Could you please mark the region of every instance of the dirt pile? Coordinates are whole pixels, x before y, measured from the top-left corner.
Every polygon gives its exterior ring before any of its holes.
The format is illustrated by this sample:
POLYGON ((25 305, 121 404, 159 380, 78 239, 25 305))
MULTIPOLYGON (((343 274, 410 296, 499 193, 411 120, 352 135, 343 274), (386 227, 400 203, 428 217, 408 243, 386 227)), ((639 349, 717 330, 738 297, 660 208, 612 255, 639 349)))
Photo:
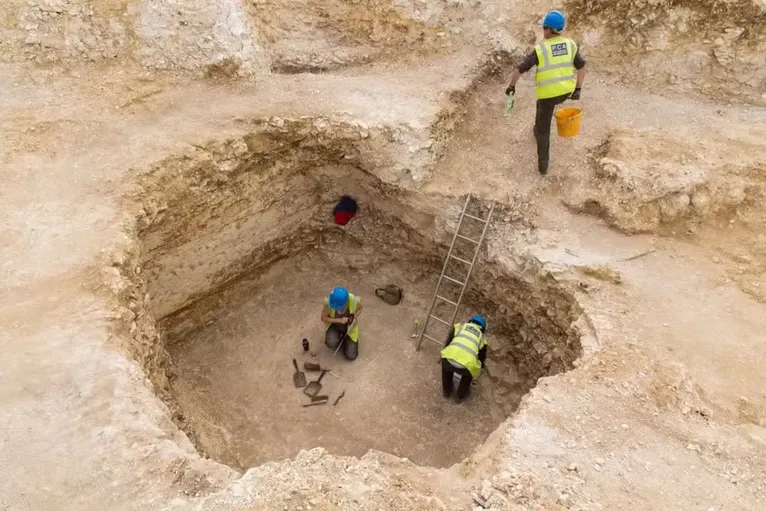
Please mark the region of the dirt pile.
POLYGON ((734 127, 716 134, 716 139, 686 139, 667 133, 624 129, 613 132, 603 146, 594 153, 596 169, 592 186, 583 191, 585 195, 571 204, 574 208, 603 216, 615 227, 630 233, 669 231, 684 232, 693 226, 701 224, 712 225, 718 222, 734 219, 756 222, 752 227, 757 227, 763 211, 762 203, 766 193, 763 182, 765 172, 766 146, 763 142, 766 132, 759 125, 734 127))
POLYGON ((0 61, 22 62, 29 61, 40 63, 77 62, 101 61, 127 55, 130 51, 132 31, 129 20, 125 18, 125 2, 120 1, 101 3, 95 6, 86 0, 42 0, 38 2, 26 2, 11 0, 3 3, 0 19, 0 32, 3 36, 0 45, 0 61))
POLYGON ((261 50, 241 4, 225 0, 209 0, 191 3, 184 2, 174 3, 145 0, 114 0, 100 1, 78 0, 44 0, 29 2, 11 0, 4 3, 0 26, 3 37, 0 46, 0 61, 13 62, 33 62, 39 64, 71 65, 122 61, 128 64, 134 62, 150 68, 189 70, 197 70, 227 59, 235 60, 245 74, 268 71, 268 56, 261 50))
POLYGON ((277 72, 293 73, 306 71, 315 72, 375 61, 408 58, 416 54, 422 57, 437 52, 444 47, 444 28, 411 18, 397 3, 372 0, 352 2, 337 0, 319 3, 308 0, 268 0, 246 3, 250 19, 261 34, 273 58, 272 69, 277 72))
POLYGON ((696 137, 649 130, 639 131, 621 128, 611 133, 606 142, 593 152, 594 172, 584 185, 571 192, 563 202, 574 211, 596 215, 613 227, 627 233, 658 233, 687 240, 714 249, 709 257, 717 264, 723 264, 729 279, 738 283, 739 288, 761 302, 766 301, 766 265, 761 256, 766 248, 766 242, 763 200, 766 195, 764 184, 766 150, 763 126, 752 122, 731 123, 714 134, 703 132, 696 137))
POLYGON ((464 483, 456 483, 448 471, 435 471, 383 453, 369 453, 359 460, 329 455, 324 449, 316 448, 299 454, 291 463, 269 463, 250 470, 227 490, 210 495, 193 503, 181 500, 170 505, 167 509, 227 510, 236 507, 260 506, 264 509, 337 509, 350 510, 383 509, 419 509, 433 511, 464 508, 471 502, 466 498, 470 487, 464 483), (291 490, 285 491, 287 485, 291 490))
POLYGON ((69 66, 94 63, 123 62, 127 65, 137 64, 153 69, 215 73, 225 66, 227 76, 248 76, 279 72, 320 71, 373 62, 423 58, 459 48, 462 29, 451 25, 463 18, 466 7, 456 3, 446 6, 438 2, 420 2, 410 7, 389 1, 369 0, 352 2, 340 0, 319 4, 304 0, 273 0, 263 1, 211 0, 171 2, 148 0, 37 0, 33 2, 9 0, 0 10, 0 62, 32 62, 37 64, 69 66))
POLYGON ((568 2, 565 9, 570 15, 570 22, 584 42, 583 47, 595 65, 626 82, 649 87, 654 91, 669 90, 684 93, 700 92, 711 96, 766 105, 766 7, 761 0, 687 0, 664 1, 644 0, 574 0, 568 2))

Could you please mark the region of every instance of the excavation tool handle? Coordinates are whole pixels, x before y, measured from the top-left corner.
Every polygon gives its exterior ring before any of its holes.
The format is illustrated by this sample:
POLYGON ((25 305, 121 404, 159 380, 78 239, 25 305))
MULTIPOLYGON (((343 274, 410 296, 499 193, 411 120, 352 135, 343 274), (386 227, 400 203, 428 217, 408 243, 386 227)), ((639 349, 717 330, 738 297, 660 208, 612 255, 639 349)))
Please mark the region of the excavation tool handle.
POLYGON ((351 315, 349 323, 347 324, 346 333, 346 337, 349 337, 349 334, 351 330, 355 327, 357 319, 356 319, 355 315, 351 315))
POLYGON ((335 357, 340 348, 349 336, 349 331, 353 328, 355 323, 355 319, 354 315, 349 316, 350 322, 346 324, 346 330, 342 336, 341 335, 341 340, 336 348, 335 353, 334 351, 333 357, 335 357))
POLYGON ((296 359, 292 359, 293 364, 296 371, 296 372, 300 372, 299 367, 296 359))
POLYGON ((322 379, 328 371, 329 370, 322 370, 319 377, 316 381, 316 383, 320 383, 322 379))

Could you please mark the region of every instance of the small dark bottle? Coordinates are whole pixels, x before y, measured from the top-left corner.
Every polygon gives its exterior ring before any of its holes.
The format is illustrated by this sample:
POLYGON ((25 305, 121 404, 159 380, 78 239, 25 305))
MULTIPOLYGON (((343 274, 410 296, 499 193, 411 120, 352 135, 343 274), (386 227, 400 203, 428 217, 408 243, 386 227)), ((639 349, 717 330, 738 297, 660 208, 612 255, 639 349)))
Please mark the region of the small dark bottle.
POLYGON ((310 350, 309 349, 309 343, 308 339, 304 338, 302 341, 303 350, 306 351, 310 350))

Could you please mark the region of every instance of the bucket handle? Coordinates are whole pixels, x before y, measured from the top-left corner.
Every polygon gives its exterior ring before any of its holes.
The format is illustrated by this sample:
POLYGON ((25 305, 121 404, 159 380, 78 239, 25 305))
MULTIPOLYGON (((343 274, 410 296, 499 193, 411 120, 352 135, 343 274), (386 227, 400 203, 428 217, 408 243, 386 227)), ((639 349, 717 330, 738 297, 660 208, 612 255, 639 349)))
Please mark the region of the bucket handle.
MULTIPOLYGON (((571 100, 573 104, 574 104, 576 108, 578 106, 577 104, 579 103, 580 112, 579 116, 581 117, 584 111, 584 104, 581 98, 577 100, 571 100)), ((570 118, 569 123, 575 122, 574 121, 574 120, 570 118)))
MULTIPOLYGON (((573 100, 569 99, 567 101, 566 99, 566 104, 577 107, 579 106, 580 110, 584 112, 584 103, 582 99, 573 100)), ((561 104, 562 107, 565 104, 561 104)))
MULTIPOLYGON (((580 99, 576 100, 572 100, 568 99, 567 102, 572 102, 569 104, 575 104, 576 107, 578 102, 579 102, 579 106, 581 114, 581 116, 583 111, 584 113, 584 102, 580 99)), ((566 119, 567 127, 573 122, 574 122, 572 118, 568 118, 566 119)))
POLYGON ((557 110, 562 107, 566 105, 571 105, 578 106, 578 102, 579 103, 579 107, 581 111, 584 111, 584 103, 582 99, 574 100, 568 99, 563 103, 559 104, 557 108, 557 110))

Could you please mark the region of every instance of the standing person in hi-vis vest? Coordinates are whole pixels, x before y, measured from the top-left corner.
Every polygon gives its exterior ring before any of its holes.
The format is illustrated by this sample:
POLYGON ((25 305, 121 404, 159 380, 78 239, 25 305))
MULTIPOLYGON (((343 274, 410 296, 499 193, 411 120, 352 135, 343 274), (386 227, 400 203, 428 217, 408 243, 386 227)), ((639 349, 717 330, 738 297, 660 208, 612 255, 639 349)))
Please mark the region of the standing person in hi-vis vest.
POLYGON ((551 124, 555 106, 569 99, 575 100, 580 99, 581 89, 585 76, 585 61, 581 55, 575 42, 560 35, 566 24, 565 16, 562 12, 555 10, 548 13, 542 21, 544 39, 522 62, 511 74, 510 84, 506 90, 506 95, 515 94, 515 86, 522 74, 537 66, 535 79, 537 103, 535 123, 533 132, 537 142, 538 162, 538 170, 543 176, 547 173, 549 162, 550 136, 551 124))
POLYGON ((352 294, 344 287, 336 287, 325 300, 320 319, 325 323, 325 343, 329 348, 335 350, 343 342, 342 352, 347 360, 355 360, 358 355, 359 332, 358 319, 363 309, 360 297, 352 294))
POLYGON ((448 336, 445 347, 441 350, 442 368, 442 377, 443 393, 446 398, 450 398, 453 388, 453 377, 455 373, 462 375, 457 392, 457 403, 462 402, 469 393, 472 380, 478 378, 486 360, 487 348, 487 343, 484 336, 487 325, 484 316, 474 315, 467 323, 455 324, 448 336))

